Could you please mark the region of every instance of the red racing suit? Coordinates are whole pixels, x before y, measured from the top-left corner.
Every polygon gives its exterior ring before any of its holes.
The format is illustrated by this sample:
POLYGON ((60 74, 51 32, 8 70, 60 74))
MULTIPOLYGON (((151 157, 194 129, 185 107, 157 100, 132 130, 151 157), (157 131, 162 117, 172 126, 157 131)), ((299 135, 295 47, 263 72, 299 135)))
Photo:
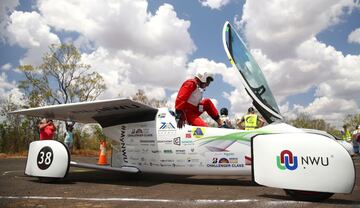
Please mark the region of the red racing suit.
POLYGON ((183 119, 187 121, 189 125, 198 126, 203 126, 205 127, 209 126, 199 117, 204 111, 211 117, 215 120, 219 119, 218 111, 210 99, 202 99, 203 89, 199 87, 200 81, 196 79, 189 79, 184 82, 181 87, 178 93, 175 103, 175 108, 176 112, 181 111, 183 119))

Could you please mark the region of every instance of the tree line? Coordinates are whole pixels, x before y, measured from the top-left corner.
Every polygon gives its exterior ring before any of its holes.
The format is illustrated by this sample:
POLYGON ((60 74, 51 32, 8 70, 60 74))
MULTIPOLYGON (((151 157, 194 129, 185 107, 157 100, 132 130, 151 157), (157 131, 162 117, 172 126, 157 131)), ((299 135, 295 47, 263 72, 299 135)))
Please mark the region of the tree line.
MULTIPOLYGON (((4 152, 8 153, 26 151, 31 141, 39 140, 39 131, 37 126, 41 118, 25 117, 17 115, 11 115, 7 113, 19 109, 38 107, 42 106, 95 100, 106 88, 104 80, 100 74, 91 70, 91 66, 81 62, 81 55, 78 49, 71 44, 64 44, 58 45, 54 44, 49 46, 49 52, 45 53, 42 58, 42 62, 39 66, 27 65, 22 65, 17 68, 24 74, 24 79, 19 81, 18 87, 24 94, 21 104, 11 96, 0 99, 1 116, 5 118, 0 124, 0 152, 4 152)), ((81 142, 83 138, 90 136, 85 134, 81 128, 75 128, 75 142, 74 146, 81 149, 81 142)), ((62 140, 63 138, 60 132, 62 128, 58 128, 55 140, 62 140)), ((62 122, 57 122, 56 125, 61 126, 62 122)), ((94 132, 100 131, 95 126, 94 132)))
MULTIPOLYGON (((41 118, 27 117, 16 115, 11 115, 7 113, 19 109, 38 107, 42 106, 95 100, 102 93, 106 90, 106 85, 102 76, 98 73, 91 70, 91 66, 81 62, 81 55, 78 49, 71 44, 63 44, 59 45, 51 45, 48 52, 43 55, 43 62, 38 66, 26 65, 22 65, 17 68, 24 74, 24 79, 19 81, 18 87, 25 95, 22 99, 23 105, 16 101, 12 95, 0 98, 0 113, 4 120, 0 121, 0 153, 15 153, 27 151, 29 144, 33 141, 39 140, 39 131, 37 126, 41 118)), ((96 139, 105 138, 100 125, 91 126, 89 131, 84 131, 84 125, 78 124, 74 131, 75 138, 74 145, 75 149, 98 149, 98 143, 96 139)), ((303 128, 316 129, 326 131, 336 136, 340 136, 339 131, 324 120, 322 119, 315 119, 306 114, 300 114, 296 119, 290 120, 285 120, 285 122, 299 128, 303 128)), ((149 99, 143 90, 139 90, 131 99, 154 107, 162 107, 166 106, 167 100, 163 100, 149 99)), ((351 129, 360 123, 360 114, 346 116, 343 123, 348 125, 351 129)), ((62 121, 57 121, 56 124, 58 128, 55 139, 61 141, 64 139, 62 133, 64 125, 62 121)))

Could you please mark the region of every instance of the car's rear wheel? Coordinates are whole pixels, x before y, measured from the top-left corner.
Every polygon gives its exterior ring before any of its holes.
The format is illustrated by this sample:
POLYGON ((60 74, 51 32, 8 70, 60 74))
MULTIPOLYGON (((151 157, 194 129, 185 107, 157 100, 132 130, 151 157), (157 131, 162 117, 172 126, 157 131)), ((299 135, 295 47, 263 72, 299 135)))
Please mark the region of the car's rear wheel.
POLYGON ((44 177, 38 177, 39 181, 42 183, 53 183, 58 181, 60 179, 58 178, 44 177))
POLYGON ((334 193, 322 192, 304 191, 296 190, 284 189, 285 193, 295 199, 301 201, 305 201, 318 202, 323 201, 331 197, 334 193))

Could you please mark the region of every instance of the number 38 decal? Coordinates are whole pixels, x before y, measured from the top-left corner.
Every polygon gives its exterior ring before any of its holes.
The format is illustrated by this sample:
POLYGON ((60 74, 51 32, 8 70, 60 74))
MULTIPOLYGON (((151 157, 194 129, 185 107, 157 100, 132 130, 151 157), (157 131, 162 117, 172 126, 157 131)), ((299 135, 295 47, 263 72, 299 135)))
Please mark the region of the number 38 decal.
POLYGON ((51 148, 47 146, 45 147, 43 147, 38 154, 37 159, 37 163, 38 167, 42 170, 49 168, 53 160, 53 152, 51 148))

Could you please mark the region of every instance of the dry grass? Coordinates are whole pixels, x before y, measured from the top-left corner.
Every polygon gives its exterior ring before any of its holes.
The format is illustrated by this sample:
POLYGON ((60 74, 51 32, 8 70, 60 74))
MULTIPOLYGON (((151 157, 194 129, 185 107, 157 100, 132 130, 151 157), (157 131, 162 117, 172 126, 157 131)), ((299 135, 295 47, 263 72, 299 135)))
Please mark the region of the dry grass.
POLYGON ((98 156, 99 154, 99 150, 88 150, 82 149, 80 150, 73 150, 71 154, 71 155, 84 156, 98 156))
POLYGON ((27 151, 23 151, 25 152, 15 153, 0 153, 0 158, 26 158, 28 154, 27 151))

